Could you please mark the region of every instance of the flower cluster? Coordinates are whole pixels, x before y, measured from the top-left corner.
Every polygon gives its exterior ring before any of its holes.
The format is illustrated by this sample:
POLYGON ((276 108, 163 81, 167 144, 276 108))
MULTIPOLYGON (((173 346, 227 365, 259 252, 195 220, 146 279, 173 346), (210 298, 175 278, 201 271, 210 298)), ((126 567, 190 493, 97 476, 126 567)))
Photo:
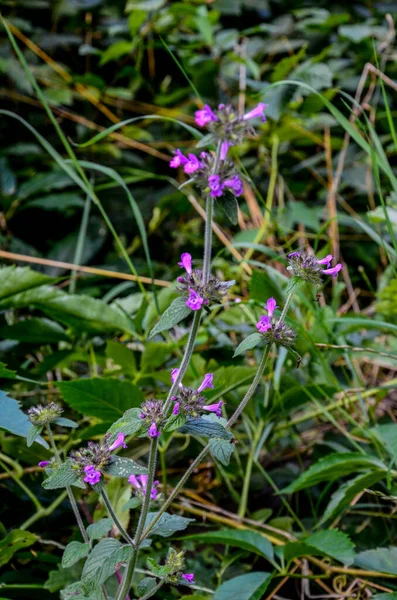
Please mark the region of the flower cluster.
MULTIPOLYGON (((145 497, 147 488, 148 476, 144 474, 139 476, 130 475, 128 479, 129 483, 135 487, 135 492, 136 496, 143 500, 145 497)), ((153 484, 151 491, 150 496, 152 500, 158 500, 158 490, 156 489, 159 484, 159 480, 155 480, 153 484)))
POLYGON ((257 118, 261 118, 263 122, 267 120, 264 114, 265 109, 268 105, 260 102, 254 109, 241 116, 239 116, 235 109, 230 105, 220 104, 217 109, 213 110, 207 105, 195 112, 195 121, 201 127, 206 126, 214 135, 217 140, 221 142, 221 158, 226 158, 229 147, 234 145, 241 144, 246 136, 255 133, 251 126, 250 120, 257 118))
POLYGON ((153 439, 159 436, 161 432, 158 429, 162 422, 163 418, 163 402, 160 400, 151 399, 142 403, 141 407, 141 411, 140 418, 147 423, 148 427, 148 436, 153 439))
MULTIPOLYGON (((198 417, 202 411, 212 412, 215 413, 218 418, 222 416, 222 409, 223 401, 205 406, 206 399, 201 393, 206 389, 213 388, 213 374, 206 374, 201 384, 197 390, 183 386, 180 382, 177 394, 172 397, 174 402, 173 413, 175 415, 183 413, 187 416, 194 418, 198 417)), ((179 369, 173 369, 171 373, 171 379, 174 384, 179 372, 179 369)))
POLYGON ((319 287, 323 283, 322 276, 325 275, 330 275, 333 279, 336 278, 339 272, 343 267, 341 263, 336 264, 333 268, 331 265, 334 257, 330 254, 322 259, 318 259, 314 256, 304 252, 299 252, 295 251, 288 255, 288 260, 289 264, 288 269, 293 271, 294 275, 297 276, 306 281, 319 287))
POLYGON ((59 418, 63 411, 63 409, 57 404, 51 401, 48 405, 44 406, 40 404, 34 407, 28 408, 28 417, 33 425, 39 425, 44 426, 49 424, 55 421, 59 418))
POLYGON ((183 573, 184 567, 184 552, 176 552, 174 548, 170 547, 168 553, 164 568, 167 574, 166 574, 165 578, 167 582, 175 585, 180 583, 194 584, 194 573, 183 573))
POLYGON ((169 164, 173 168, 183 167, 184 171, 189 177, 191 181, 195 183, 204 194, 209 194, 214 198, 222 196, 226 190, 230 191, 236 196, 240 196, 243 192, 243 184, 235 169, 234 164, 221 155, 218 161, 212 154, 202 151, 198 157, 190 152, 187 157, 183 155, 180 149, 177 149, 174 157, 169 164))
POLYGON ((192 269, 192 256, 188 253, 182 253, 181 260, 178 264, 180 267, 184 268, 186 272, 184 276, 180 276, 177 280, 179 284, 176 288, 187 295, 186 305, 193 310, 200 310, 203 304, 208 305, 210 301, 220 303, 230 288, 234 283, 234 281, 229 281, 223 282, 214 275, 210 274, 208 281, 204 284, 201 269, 192 269))
POLYGON ((81 475, 87 483, 94 485, 98 483, 102 476, 102 471, 107 467, 111 460, 111 453, 119 447, 128 448, 124 442, 125 436, 123 433, 118 433, 115 441, 112 444, 108 444, 110 435, 106 435, 103 444, 97 444, 93 442, 89 442, 87 448, 82 448, 77 451, 72 452, 70 456, 75 465, 79 470, 81 475))
POLYGON ((289 347, 294 343, 296 335, 292 328, 291 328, 282 321, 274 317, 274 312, 278 307, 274 298, 270 298, 264 307, 267 312, 267 315, 262 315, 256 326, 258 330, 263 336, 263 337, 268 344, 274 343, 281 346, 289 347))

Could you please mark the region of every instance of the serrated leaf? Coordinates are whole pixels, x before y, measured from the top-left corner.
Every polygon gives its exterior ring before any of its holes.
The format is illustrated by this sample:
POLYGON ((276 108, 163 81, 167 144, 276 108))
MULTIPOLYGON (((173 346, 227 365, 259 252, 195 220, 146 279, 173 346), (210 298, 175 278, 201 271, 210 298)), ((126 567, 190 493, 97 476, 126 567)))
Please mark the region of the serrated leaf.
POLYGON ((216 438, 211 438, 209 441, 209 445, 210 451, 212 456, 222 464, 226 466, 230 463, 230 459, 235 447, 232 440, 228 440, 216 438))
POLYGON ((28 447, 32 446, 32 445, 40 434, 41 434, 43 426, 39 425, 32 425, 28 431, 28 433, 26 438, 28 447))
POLYGON ((0 338, 15 340, 26 343, 44 344, 51 343, 55 343, 63 341, 70 341, 70 338, 62 327, 57 323, 48 319, 31 317, 27 319, 22 320, 11 326, 4 326, 0 328, 0 338))
POLYGON ((130 545, 124 545, 111 554, 103 563, 100 569, 95 576, 94 581, 95 584, 103 584, 115 571, 118 566, 122 564, 127 562, 131 557, 132 549, 130 545))
POLYGON ((103 469, 106 473, 115 477, 119 477, 126 478, 132 475, 148 474, 147 468, 140 465, 131 459, 125 457, 121 457, 114 455, 111 458, 111 462, 103 469))
POLYGON ((379 471, 381 470, 361 474, 343 484, 338 490, 334 492, 328 505, 327 506, 323 515, 318 524, 321 525, 328 520, 333 519, 345 508, 350 505, 352 501, 363 489, 368 488, 387 476, 387 472, 379 471))
POLYGON ((163 429, 164 432, 170 432, 181 427, 185 424, 186 420, 186 415, 185 415, 181 413, 176 415, 173 414, 169 417, 165 426, 163 429))
POLYGON ((83 582, 94 579, 96 577, 103 565, 104 561, 121 548, 122 544, 115 538, 105 538, 100 541, 93 549, 90 553, 84 566, 81 578, 83 582))
POLYGON ((235 357, 249 350, 254 348, 263 340, 262 336, 258 333, 252 333, 240 343, 234 353, 233 357, 235 357))
POLYGON ((304 472, 288 486, 280 491, 283 493, 292 493, 312 486, 323 481, 332 481, 354 472, 369 468, 383 470, 387 470, 386 466, 378 459, 367 456, 357 453, 336 453, 328 456, 317 462, 304 472))
POLYGON ((77 428, 79 424, 74 421, 67 418, 60 417, 54 421, 54 423, 60 426, 71 428, 77 428))
MULTIPOLYGON (((18 401, 7 396, 6 392, 0 390, 0 413, 1 417, 0 424, 0 429, 4 429, 16 435, 26 438, 31 429, 32 425, 26 414, 20 409, 20 405, 18 401)), ((40 437, 35 440, 47 449, 49 447, 46 441, 40 437)))
POLYGON ((4 538, 0 540, 0 567, 8 563, 16 552, 21 549, 32 545, 38 540, 37 536, 27 531, 15 529, 8 534, 4 538))
POLYGON ((224 583, 217 589, 213 597, 213 600, 262 600, 270 582, 273 574, 265 572, 253 572, 235 577, 224 583))
POLYGON ((258 554, 266 558, 272 563, 274 556, 273 546, 267 538, 256 532, 247 530, 222 529, 217 531, 205 533, 195 534, 186 537, 183 539, 194 540, 206 543, 221 544, 228 545, 246 550, 255 554, 258 554))
POLYGON ((100 539, 106 535, 112 528, 113 524, 112 520, 109 518, 103 518, 87 527, 87 533, 90 540, 100 539))
POLYGON ((184 425, 178 429, 179 432, 186 434, 206 437, 213 438, 213 437, 221 439, 231 440, 233 436, 231 433, 226 430, 224 426, 219 423, 210 421, 202 417, 195 419, 188 419, 184 425))
POLYGON ((83 558, 87 556, 90 550, 90 543, 83 543, 76 541, 71 541, 66 547, 63 554, 62 559, 62 568, 68 568, 72 566, 77 562, 83 558))
POLYGON ((287 543, 283 548, 284 559, 288 562, 294 559, 304 556, 321 556, 326 555, 346 565, 350 565, 354 560, 355 555, 354 550, 354 545, 348 536, 342 532, 337 530, 324 530, 316 533, 310 536, 303 541, 293 542, 287 543))
POLYGON ((80 478, 79 471, 74 468, 72 462, 69 458, 67 461, 54 470, 52 474, 47 479, 43 481, 42 485, 46 490, 53 489, 57 489, 67 487, 73 485, 85 489, 85 485, 80 478))
POLYGON ((137 406, 143 402, 144 398, 142 392, 137 386, 130 382, 111 378, 107 379, 94 378, 92 379, 81 379, 57 383, 63 398, 67 404, 77 411, 83 414, 100 418, 105 421, 111 421, 120 417, 124 414, 126 410, 135 404, 137 406))
MULTIPOLYGON (((184 530, 190 523, 196 520, 187 518, 177 515, 172 515, 164 511, 159 520, 154 526, 149 535, 158 535, 162 537, 167 537, 173 535, 175 532, 184 530)), ((157 512, 149 512, 146 518, 145 529, 146 529, 157 515, 157 512)))
POLYGON ((156 561, 153 559, 149 557, 148 559, 147 557, 147 564, 150 571, 155 575, 160 578, 161 578, 170 573, 170 567, 166 565, 158 565, 156 561))
POLYGON ((8 267, 0 267, 0 300, 2 301, 14 295, 43 285, 52 281, 50 277, 26 267, 17 267, 12 266, 8 267))
POLYGON ((126 411, 122 417, 117 421, 109 428, 108 433, 111 434, 110 443, 116 438, 117 433, 121 432, 126 435, 131 435, 140 431, 143 427, 142 420, 139 415, 141 414, 141 410, 137 408, 133 408, 126 411))
POLYGON ((354 562, 354 564, 364 569, 397 575, 397 547, 391 547, 379 548, 362 552, 356 555, 354 562))
POLYGON ((149 335, 149 339, 153 337, 157 334, 163 331, 169 330, 185 318, 192 312, 190 308, 186 306, 186 299, 182 297, 179 297, 174 299, 170 306, 168 307, 162 315, 159 321, 151 331, 149 335))

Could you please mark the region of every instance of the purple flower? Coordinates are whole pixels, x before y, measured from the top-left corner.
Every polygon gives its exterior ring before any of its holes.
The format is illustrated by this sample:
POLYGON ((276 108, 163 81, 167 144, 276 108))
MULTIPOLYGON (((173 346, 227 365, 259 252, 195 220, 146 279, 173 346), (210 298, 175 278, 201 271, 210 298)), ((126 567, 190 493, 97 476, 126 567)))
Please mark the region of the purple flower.
POLYGON ((323 270, 323 273, 327 275, 331 275, 334 280, 337 276, 339 272, 343 267, 343 265, 339 263, 335 266, 335 267, 323 270))
POLYGON ((278 307, 274 298, 269 298, 264 308, 267 310, 269 318, 270 316, 271 318, 276 308, 278 308, 278 307))
POLYGON ((199 392, 201 392, 208 388, 214 388, 213 383, 213 375, 212 373, 210 374, 206 374, 204 377, 203 381, 200 386, 197 390, 199 392))
POLYGON ((83 468, 86 475, 84 478, 84 481, 92 485, 93 485, 99 482, 101 478, 101 472, 97 470, 96 470, 94 465, 89 465, 83 468))
MULTIPOLYGON (((322 265, 324 264, 328 267, 326 268, 330 268, 331 263, 333 259, 333 255, 330 254, 320 260, 317 260, 317 263, 322 265)), ((292 253, 295 254, 297 253, 292 253)))
POLYGON ((148 436, 153 439, 160 436, 160 430, 159 432, 157 428, 155 422, 153 422, 150 427, 148 431, 148 436))
POLYGON ((190 309, 195 310, 200 310, 202 307, 203 302, 204 304, 204 299, 200 297, 198 293, 195 290, 191 289, 189 290, 190 294, 187 300, 186 299, 186 304, 190 309))
POLYGON ((179 413, 180 406, 180 402, 175 402, 172 413, 174 415, 178 415, 179 413))
POLYGON ((218 119, 217 117, 212 110, 208 105, 204 105, 203 109, 199 110, 195 112, 195 120, 197 124, 201 127, 203 127, 208 123, 212 121, 217 121, 218 119))
POLYGON ((40 468, 44 468, 49 465, 49 461, 42 461, 38 463, 38 465, 40 468))
POLYGON ((288 255, 289 258, 299 257, 300 255, 300 253, 296 251, 293 252, 289 254, 288 255))
POLYGON ((228 150, 230 146, 230 144, 228 141, 224 140, 221 145, 220 158, 220 160, 225 160, 227 155, 228 150))
POLYGON ((182 253, 181 257, 181 261, 177 265, 185 269, 188 274, 192 274, 192 256, 188 253, 184 252, 186 253, 182 253))
POLYGON ((184 165, 184 173, 189 174, 193 173, 204 166, 202 164, 199 160, 194 154, 188 154, 188 159, 189 159, 184 165))
POLYGON ((243 184, 241 180, 238 176, 239 175, 235 175, 232 179, 226 180, 224 181, 224 185, 232 190, 237 197, 243 193, 243 184))
POLYGON ((178 376, 179 372, 179 368, 173 368, 171 372, 171 380, 173 384, 176 380, 178 376))
POLYGON ((259 103, 255 108, 247 113, 243 116, 243 120, 247 120, 259 117, 262 117, 262 120, 265 120, 264 114, 263 114, 266 107, 267 109, 268 105, 263 103, 259 103))
POLYGON ((188 160, 183 154, 180 149, 175 150, 175 154, 174 158, 170 161, 169 165, 173 168, 177 168, 182 165, 185 165, 188 161, 188 160))
POLYGON ((262 315, 256 325, 257 328, 260 333, 264 333, 270 329, 271 327, 271 320, 270 316, 262 315))
POLYGON ((120 447, 127 448, 127 446, 124 441, 125 437, 126 436, 122 433, 118 433, 116 440, 113 443, 108 449, 110 451, 112 451, 120 447))
POLYGON ((221 181, 220 176, 216 174, 215 174, 208 176, 208 182, 211 192, 210 190, 210 195, 213 197, 218 197, 222 195, 223 191, 223 185, 224 185, 221 181))
MULTIPOLYGON (((136 476, 132 475, 128 477, 128 482, 132 484, 136 489, 141 491, 144 496, 146 493, 148 479, 148 475, 140 475, 136 476)), ((153 484, 151 492, 151 499, 156 500, 158 495, 158 492, 156 488, 160 482, 157 480, 152 483, 153 484)))
POLYGON ((222 400, 217 403, 205 406, 202 407, 202 409, 210 412, 214 412, 218 418, 220 418, 222 414, 222 405, 224 404, 222 400))
POLYGON ((185 580, 190 584, 194 582, 194 574, 192 573, 182 574, 181 578, 185 580))

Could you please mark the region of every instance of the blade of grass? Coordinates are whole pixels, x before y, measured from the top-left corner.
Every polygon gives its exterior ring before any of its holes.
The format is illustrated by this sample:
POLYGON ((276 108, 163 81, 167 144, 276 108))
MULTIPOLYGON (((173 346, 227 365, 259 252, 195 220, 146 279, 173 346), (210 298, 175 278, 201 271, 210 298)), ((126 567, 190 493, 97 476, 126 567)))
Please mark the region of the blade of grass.
MULTIPOLYGON (((84 206, 82 218, 79 230, 77 242, 75 251, 73 259, 73 263, 79 265, 81 264, 84 246, 87 230, 89 218, 91 203, 91 198, 87 194, 84 206)), ((77 270, 74 269, 71 274, 71 277, 69 287, 69 293, 74 294, 76 289, 77 270)))

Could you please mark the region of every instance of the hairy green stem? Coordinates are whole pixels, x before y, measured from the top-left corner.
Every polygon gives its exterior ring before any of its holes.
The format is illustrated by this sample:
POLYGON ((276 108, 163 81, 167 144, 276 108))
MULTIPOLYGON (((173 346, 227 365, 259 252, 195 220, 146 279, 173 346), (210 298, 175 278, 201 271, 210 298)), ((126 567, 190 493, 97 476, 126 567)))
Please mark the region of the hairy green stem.
POLYGON ((47 508, 43 508, 38 511, 24 522, 18 529, 27 530, 33 524, 40 519, 51 515, 54 511, 64 500, 67 496, 67 492, 66 490, 60 494, 47 508))
POLYGON ((134 546, 131 558, 118 591, 114 600, 125 600, 129 592, 137 561, 139 550, 140 540, 145 524, 150 504, 152 488, 155 474, 158 443, 158 438, 156 437, 151 440, 148 468, 148 478, 145 495, 133 542, 134 546))
POLYGON ((102 497, 108 512, 111 518, 125 540, 128 544, 134 547, 135 545, 132 539, 127 532, 119 520, 115 512, 109 497, 107 493, 103 487, 101 494, 102 497))
POLYGON ((206 218, 205 227, 204 250, 203 262, 202 277, 202 282, 205 286, 208 282, 210 271, 211 255, 212 245, 212 224, 213 216, 214 200, 211 196, 207 196, 206 201, 206 218))

